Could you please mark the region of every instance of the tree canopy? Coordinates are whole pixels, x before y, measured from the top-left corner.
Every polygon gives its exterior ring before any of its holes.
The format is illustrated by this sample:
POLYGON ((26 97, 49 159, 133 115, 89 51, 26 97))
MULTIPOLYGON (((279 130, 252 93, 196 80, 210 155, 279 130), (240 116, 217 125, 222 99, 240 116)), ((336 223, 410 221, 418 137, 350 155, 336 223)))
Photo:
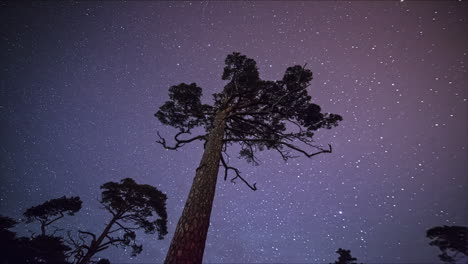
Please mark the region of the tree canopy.
POLYGON ((0 216, 0 247, 2 252, 0 255, 0 263, 4 264, 13 263, 32 263, 55 264, 67 264, 66 258, 67 260, 66 252, 72 248, 65 245, 63 238, 49 235, 40 235, 29 238, 25 237, 16 237, 16 233, 9 230, 14 227, 17 223, 16 221, 8 217, 0 216))
POLYGON ((79 197, 72 197, 68 198, 64 195, 63 197, 49 200, 39 205, 29 208, 23 213, 26 218, 26 222, 30 223, 34 221, 39 221, 41 225, 41 234, 43 235, 47 234, 45 228, 51 224, 62 218, 67 214, 69 215, 73 215, 80 210, 82 206, 82 202, 79 197))
MULTIPOLYGON (((216 113, 220 111, 228 111, 224 133, 224 153, 233 143, 241 146, 239 155, 249 163, 258 164, 255 154, 259 151, 271 149, 277 151, 284 160, 298 156, 295 153, 310 157, 323 153, 328 153, 332 151, 331 144, 326 147, 315 144, 312 138, 315 131, 322 128, 327 129, 337 126, 342 119, 340 115, 329 113, 323 113, 320 106, 311 102, 312 98, 307 91, 313 77, 311 71, 300 65, 288 67, 281 80, 273 81, 261 80, 255 60, 235 52, 226 57, 222 79, 228 81, 222 92, 213 94, 213 105, 201 103, 202 89, 195 83, 187 84, 183 83, 169 87, 169 100, 162 105, 155 115, 163 124, 171 126, 180 130, 174 137, 175 145, 169 145, 166 140, 158 134, 160 138, 158 142, 167 149, 177 149, 192 141, 199 140, 206 141, 212 128, 216 113), (189 138, 183 137, 190 134, 195 127, 204 128, 205 133, 189 138), (316 150, 309 153, 308 148, 316 150)), ((228 165, 225 159, 222 155, 221 162, 224 167, 226 180, 229 171, 233 171, 236 175, 231 181, 239 178, 247 184, 251 189, 256 190, 256 186, 248 184, 241 176, 238 169, 228 165)))
POLYGON ((137 184, 132 178, 125 178, 120 183, 112 182, 105 183, 101 186, 102 192, 102 197, 101 202, 109 212, 123 222, 133 223, 143 229, 147 233, 158 233, 158 238, 161 239, 167 234, 167 219, 166 204, 167 196, 156 188, 150 185, 144 184, 137 184), (150 217, 156 216, 160 216, 151 220, 150 217))
POLYGON ((76 263, 83 264, 89 263, 95 254, 106 249, 110 246, 132 247, 132 257, 142 252, 143 246, 136 242, 136 230, 143 229, 145 233, 153 234, 157 232, 158 239, 162 239, 167 233, 167 219, 166 204, 167 196, 156 188, 150 185, 144 184, 137 184, 132 178, 127 178, 117 182, 107 182, 101 186, 102 194, 100 203, 113 216, 99 236, 89 231, 84 231, 80 230, 78 238, 74 238, 68 233, 68 237, 73 245, 74 249, 72 253, 76 263), (90 239, 88 243, 83 242, 90 239))

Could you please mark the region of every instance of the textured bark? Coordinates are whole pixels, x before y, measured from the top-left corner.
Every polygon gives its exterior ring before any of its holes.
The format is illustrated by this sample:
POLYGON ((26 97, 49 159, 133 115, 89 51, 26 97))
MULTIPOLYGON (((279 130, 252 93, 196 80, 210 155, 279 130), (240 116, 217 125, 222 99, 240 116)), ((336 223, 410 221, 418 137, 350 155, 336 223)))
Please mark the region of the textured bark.
POLYGON ((217 113, 214 122, 214 126, 209 135, 201 161, 196 173, 190 192, 181 216, 177 225, 176 230, 166 257, 165 264, 175 264, 202 263, 203 256, 209 225, 217 178, 223 143, 225 123, 225 118, 227 114, 226 110, 217 113))

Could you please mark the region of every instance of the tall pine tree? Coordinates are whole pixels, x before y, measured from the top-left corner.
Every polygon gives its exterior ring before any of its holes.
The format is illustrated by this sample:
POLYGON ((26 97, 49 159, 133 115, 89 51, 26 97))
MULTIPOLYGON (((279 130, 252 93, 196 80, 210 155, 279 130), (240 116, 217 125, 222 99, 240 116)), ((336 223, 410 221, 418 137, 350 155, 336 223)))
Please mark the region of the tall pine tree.
POLYGON ((256 184, 251 184, 243 178, 238 169, 228 164, 223 155, 232 144, 240 144, 240 155, 248 162, 257 164, 256 152, 270 149, 277 151, 285 161, 300 154, 310 158, 319 154, 332 152, 331 144, 326 147, 315 145, 312 139, 315 131, 321 128, 329 129, 336 126, 342 119, 341 115, 322 113, 319 105, 312 103, 307 88, 312 78, 312 72, 303 66, 288 67, 281 81, 261 81, 255 61, 239 53, 234 53, 227 56, 222 79, 228 81, 222 92, 213 94, 214 101, 213 105, 201 104, 202 89, 194 83, 188 84, 182 83, 169 88, 169 100, 163 104, 155 115, 162 123, 178 129, 174 137, 174 145, 168 144, 166 140, 158 134, 160 138, 158 142, 165 148, 175 150, 191 142, 199 140, 204 142, 204 151, 193 182, 189 195, 178 224, 165 261, 167 263, 201 263, 207 235, 218 173, 220 165, 224 168, 224 179, 226 180, 230 171, 235 174, 231 181, 241 180, 252 190, 257 190, 256 184), (205 133, 191 137, 192 130, 197 127, 203 127, 205 133))

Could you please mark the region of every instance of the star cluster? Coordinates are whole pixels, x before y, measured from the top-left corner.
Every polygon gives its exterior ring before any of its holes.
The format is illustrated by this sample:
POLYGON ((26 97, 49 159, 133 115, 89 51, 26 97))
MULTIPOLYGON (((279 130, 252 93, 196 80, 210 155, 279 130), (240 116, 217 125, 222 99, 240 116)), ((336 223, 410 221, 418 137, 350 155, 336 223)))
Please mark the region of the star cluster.
POLYGON ((142 254, 135 258, 118 247, 103 251, 101 255, 115 262, 162 262, 184 205, 203 147, 198 141, 178 151, 167 151, 156 143, 156 131, 169 138, 176 131, 162 125, 153 115, 166 100, 168 87, 175 84, 195 82, 204 89, 203 102, 212 103, 211 94, 220 91, 225 83, 221 78, 225 55, 238 51, 256 60, 262 80, 279 80, 288 66, 306 64, 315 74, 309 92, 324 111, 342 115, 344 120, 336 129, 319 131, 315 137, 316 143, 333 145, 334 153, 319 155, 310 159, 303 157, 284 162, 276 152, 261 152, 259 166, 252 166, 237 158, 237 153, 232 150, 230 160, 250 182, 256 182, 259 190, 254 193, 240 182, 234 184, 219 178, 204 258, 206 262, 328 263, 336 260, 335 249, 348 248, 359 261, 373 263, 437 262, 437 250, 429 246, 424 231, 436 225, 468 225, 468 140, 468 78, 466 66, 468 59, 468 5, 462 1, 337 1, 202 1, 69 2, 47 1, 27 3, 0 2, 1 51, 0 64, 0 105, 1 143, 0 214, 18 218, 26 208, 63 195, 80 195, 85 206, 76 216, 65 219, 59 226, 99 231, 109 217, 97 202, 100 184, 130 177, 141 183, 154 185, 168 195, 169 233, 161 242, 154 236, 138 234, 144 246, 142 254))

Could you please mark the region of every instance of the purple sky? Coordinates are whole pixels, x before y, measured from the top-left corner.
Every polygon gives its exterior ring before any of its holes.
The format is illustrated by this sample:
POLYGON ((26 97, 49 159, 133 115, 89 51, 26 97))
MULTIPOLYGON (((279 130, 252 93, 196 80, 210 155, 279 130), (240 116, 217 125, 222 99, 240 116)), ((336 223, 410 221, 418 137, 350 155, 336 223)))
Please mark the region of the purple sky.
POLYGON ((279 80, 288 66, 306 63, 315 75, 309 92, 324 111, 341 114, 344 120, 338 128, 317 132, 317 143, 334 145, 334 153, 284 162, 276 152, 260 153, 261 165, 254 167, 237 158, 237 153, 232 151, 231 160, 250 182, 257 182, 258 191, 253 192, 240 182, 234 185, 219 179, 204 258, 205 262, 329 263, 336 260, 335 250, 340 247, 350 249, 358 260, 367 263, 438 263, 438 249, 429 246, 424 231, 436 225, 468 225, 468 125, 468 84, 467 65, 468 42, 467 1, 447 1, 321 1, 187 2, 139 1, 128 3, 114 1, 71 3, 49 1, 30 4, 0 3, 1 52, 0 57, 0 214, 18 218, 26 208, 63 195, 80 195, 85 207, 75 216, 64 220, 59 226, 100 231, 110 216, 97 204, 101 184, 130 177, 141 183, 154 185, 168 195, 169 233, 162 242, 150 235, 138 235, 145 248, 136 259, 122 249, 105 250, 102 254, 113 262, 150 263, 163 261, 204 147, 199 141, 178 151, 166 151, 156 143, 156 131, 169 138, 176 130, 161 125, 153 115, 168 98, 167 89, 174 84, 195 82, 204 89, 204 102, 211 103, 211 94, 220 91, 225 83, 221 78, 225 55, 238 51, 256 60, 263 80, 279 80))

